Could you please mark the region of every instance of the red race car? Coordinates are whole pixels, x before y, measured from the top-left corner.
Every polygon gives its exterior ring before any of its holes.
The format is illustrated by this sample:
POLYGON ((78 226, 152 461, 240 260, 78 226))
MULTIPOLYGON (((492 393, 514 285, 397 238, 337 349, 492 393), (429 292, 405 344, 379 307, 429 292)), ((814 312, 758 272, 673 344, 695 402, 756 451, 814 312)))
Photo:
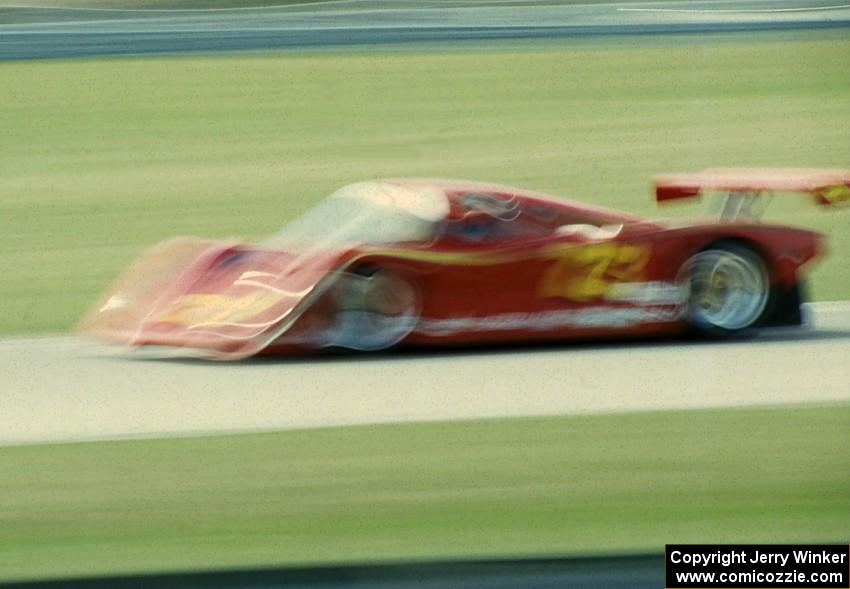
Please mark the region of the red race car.
POLYGON ((376 351, 400 344, 448 345, 697 332, 713 335, 734 334, 757 326, 799 324, 803 266, 824 251, 823 236, 808 230, 764 224, 756 220, 763 192, 790 191, 810 193, 818 204, 834 205, 850 201, 850 170, 718 169, 692 174, 659 176, 653 179, 658 201, 696 197, 705 191, 726 192, 718 220, 688 224, 658 221, 507 186, 459 181, 402 179, 355 183, 341 189, 258 245, 179 238, 155 246, 126 272, 81 323, 82 332, 113 342, 151 348, 163 353, 226 359, 336 347, 376 351))

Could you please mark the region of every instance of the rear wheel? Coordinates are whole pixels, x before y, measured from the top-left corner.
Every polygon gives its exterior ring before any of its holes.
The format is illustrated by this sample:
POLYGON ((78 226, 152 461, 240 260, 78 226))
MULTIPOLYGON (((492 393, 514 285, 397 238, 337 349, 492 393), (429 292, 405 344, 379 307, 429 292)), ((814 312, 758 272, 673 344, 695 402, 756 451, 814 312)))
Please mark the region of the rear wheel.
POLYGON ((749 248, 734 242, 718 242, 699 252, 690 260, 687 268, 690 292, 688 312, 688 321, 695 330, 705 335, 727 335, 743 331, 758 324, 767 309, 770 292, 770 283, 767 269, 761 257, 749 248))

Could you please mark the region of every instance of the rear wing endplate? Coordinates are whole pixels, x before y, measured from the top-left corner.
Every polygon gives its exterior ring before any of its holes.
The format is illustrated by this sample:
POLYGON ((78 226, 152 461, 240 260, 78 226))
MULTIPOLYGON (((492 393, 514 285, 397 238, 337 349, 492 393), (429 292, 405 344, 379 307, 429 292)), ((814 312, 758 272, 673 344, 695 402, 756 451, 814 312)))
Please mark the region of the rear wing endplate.
POLYGON ((763 193, 787 192, 809 193, 814 197, 816 203, 825 206, 850 205, 850 170, 828 169, 766 168, 714 168, 695 173, 687 173, 658 175, 652 178, 656 199, 659 203, 696 198, 707 192, 725 192, 727 196, 721 208, 721 217, 757 216, 761 211, 756 203, 763 193))

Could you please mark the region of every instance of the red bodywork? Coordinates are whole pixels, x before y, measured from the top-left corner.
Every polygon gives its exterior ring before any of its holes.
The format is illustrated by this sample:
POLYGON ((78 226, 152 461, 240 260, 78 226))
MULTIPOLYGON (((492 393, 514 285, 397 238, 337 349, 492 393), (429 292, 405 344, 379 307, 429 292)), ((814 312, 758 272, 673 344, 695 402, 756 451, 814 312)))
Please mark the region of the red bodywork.
MULTIPOLYGON (((110 341, 137 346, 165 346, 176 354, 235 359, 263 353, 288 353, 336 345, 350 347, 348 340, 316 335, 331 333, 339 307, 337 290, 346 277, 366 276, 377 268, 392 273, 414 288, 415 318, 405 311, 410 327, 390 344, 445 345, 673 333, 686 329, 687 292, 680 275, 691 257, 712 243, 733 240, 748 246, 765 259, 772 287, 781 293, 795 288, 801 279, 801 267, 823 251, 823 237, 811 231, 747 221, 674 225, 515 188, 467 182, 405 179, 384 181, 389 185, 415 191, 423 187, 441 191, 449 204, 428 240, 386 243, 351 243, 311 248, 295 253, 266 245, 179 239, 162 244, 147 254, 109 291, 82 324, 83 331, 110 341)), ((363 349, 385 347, 371 344, 363 349)))

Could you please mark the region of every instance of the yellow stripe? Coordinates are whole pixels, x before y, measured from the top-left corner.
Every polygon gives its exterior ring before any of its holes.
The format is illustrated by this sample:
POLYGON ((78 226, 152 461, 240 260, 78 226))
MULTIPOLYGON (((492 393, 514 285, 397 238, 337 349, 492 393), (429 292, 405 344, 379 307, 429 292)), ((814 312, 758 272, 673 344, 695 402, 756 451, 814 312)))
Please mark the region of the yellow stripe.
POLYGON ((558 257, 564 250, 571 250, 592 244, 551 244, 532 252, 524 252, 506 253, 504 249, 493 252, 435 252, 431 251, 385 248, 366 249, 358 258, 371 255, 392 257, 402 259, 450 265, 466 265, 482 266, 499 264, 543 257, 558 257))

